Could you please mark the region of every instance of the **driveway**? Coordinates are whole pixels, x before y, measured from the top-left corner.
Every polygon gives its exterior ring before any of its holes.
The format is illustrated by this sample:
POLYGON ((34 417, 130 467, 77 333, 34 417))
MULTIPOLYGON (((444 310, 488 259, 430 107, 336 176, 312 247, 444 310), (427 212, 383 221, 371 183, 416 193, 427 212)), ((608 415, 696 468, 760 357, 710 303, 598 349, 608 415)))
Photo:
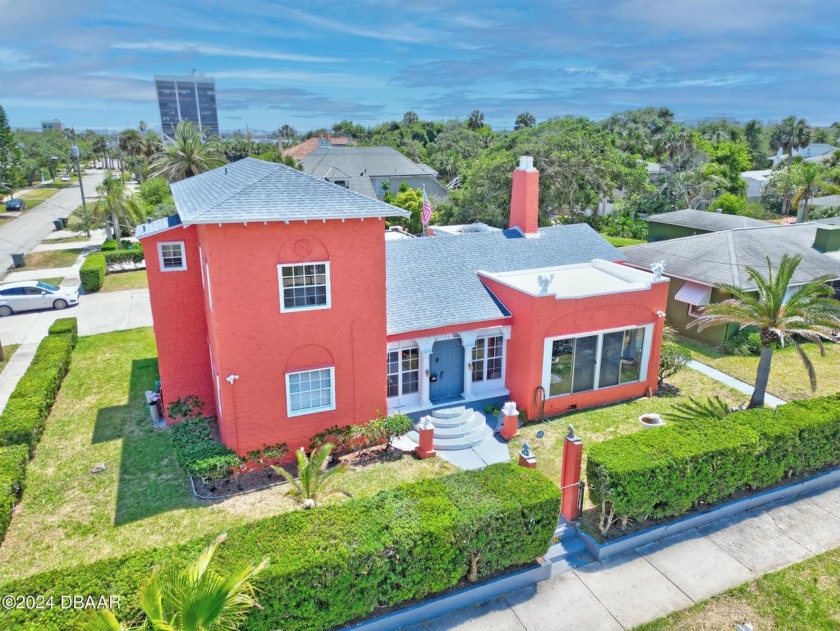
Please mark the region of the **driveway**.
MULTIPOLYGON (((61 217, 65 217, 81 205, 81 196, 78 182, 60 191, 31 210, 12 220, 5 222, 0 228, 0 270, 4 270, 12 265, 11 254, 29 252, 48 235, 54 230, 53 220, 61 217)), ((86 200, 96 195, 97 186, 103 181, 105 171, 99 170, 88 170, 87 174, 83 175, 83 182, 86 200)))

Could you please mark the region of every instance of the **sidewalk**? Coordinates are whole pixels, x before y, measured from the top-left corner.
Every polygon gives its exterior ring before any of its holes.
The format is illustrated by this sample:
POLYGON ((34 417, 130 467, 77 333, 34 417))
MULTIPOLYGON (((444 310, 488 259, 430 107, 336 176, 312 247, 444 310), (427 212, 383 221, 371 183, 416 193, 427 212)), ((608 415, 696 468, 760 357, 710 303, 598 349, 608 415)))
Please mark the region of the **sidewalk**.
POLYGON ((601 563, 592 563, 500 598, 410 627, 411 631, 459 630, 464 631, 539 631, 620 630, 629 629, 700 601, 768 573, 840 546, 840 487, 835 486, 812 494, 776 503, 645 546, 601 563))
MULTIPOLYGON (((715 380, 741 392, 751 396, 754 390, 754 386, 741 381, 725 373, 700 362, 695 360, 690 360, 687 365, 691 368, 715 380)), ((774 408, 787 402, 765 392, 765 405, 774 408)))

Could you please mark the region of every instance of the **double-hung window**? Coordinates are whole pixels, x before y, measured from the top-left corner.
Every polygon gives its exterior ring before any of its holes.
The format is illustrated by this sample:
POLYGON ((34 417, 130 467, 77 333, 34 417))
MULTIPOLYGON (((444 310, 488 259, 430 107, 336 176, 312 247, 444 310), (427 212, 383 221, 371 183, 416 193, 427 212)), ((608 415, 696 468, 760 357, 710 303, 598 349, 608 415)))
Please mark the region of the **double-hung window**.
POLYGON ((161 271, 179 271, 187 269, 185 253, 184 242, 162 242, 158 244, 159 259, 161 271))
POLYGON ((286 374, 287 404, 287 414, 289 417, 330 410, 335 410, 335 390, 334 367, 286 374))
POLYGON ((502 375, 503 343, 503 335, 496 335, 477 338, 475 347, 472 352, 472 378, 473 382, 487 381, 497 379, 501 379, 502 375))
POLYGON ((391 350, 387 351, 387 397, 393 397, 416 393, 419 388, 419 353, 417 347, 391 350))
POLYGON ((281 299, 280 307, 282 312, 299 310, 322 309, 330 307, 330 285, 329 262, 305 264, 285 265, 278 265, 281 299))

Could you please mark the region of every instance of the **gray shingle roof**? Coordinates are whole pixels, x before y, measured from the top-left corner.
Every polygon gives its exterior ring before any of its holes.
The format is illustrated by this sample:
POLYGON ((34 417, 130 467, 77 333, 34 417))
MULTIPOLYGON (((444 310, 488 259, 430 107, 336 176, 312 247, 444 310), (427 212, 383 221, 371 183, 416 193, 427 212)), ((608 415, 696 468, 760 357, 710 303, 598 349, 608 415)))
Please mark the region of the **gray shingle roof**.
POLYGON ((665 273, 710 285, 730 284, 745 289, 755 288, 746 272, 747 266, 766 271, 767 263, 765 257, 769 255, 772 266, 776 267, 783 254, 802 255, 802 260, 792 279, 793 284, 802 284, 826 273, 834 278, 840 278, 840 257, 837 253, 824 254, 813 248, 817 223, 774 225, 757 228, 745 228, 704 234, 621 248, 625 261, 646 269, 654 263, 665 260, 665 273))
POLYGON ((246 158, 173 184, 172 191, 177 210, 184 224, 201 223, 233 223, 265 221, 280 221, 393 217, 409 217, 408 212, 283 165, 251 158, 246 158))
POLYGON ((434 237, 386 242, 387 314, 389 335, 457 324, 477 322, 505 317, 509 313, 497 303, 478 277, 476 271, 503 272, 586 262, 596 258, 615 261, 623 258, 620 251, 611 245, 585 223, 540 229, 538 238, 507 238, 502 232, 473 234, 456 238, 434 237))
POLYGON ((670 212, 652 215, 647 218, 647 222, 652 222, 686 227, 709 231, 718 231, 750 227, 767 226, 768 222, 752 218, 694 209, 683 209, 670 212))
POLYGON ((316 177, 346 180, 350 189, 365 195, 376 197, 375 187, 371 179, 375 177, 425 177, 428 181, 428 195, 446 196, 448 192, 436 179, 437 172, 430 167, 414 162, 392 147, 335 147, 321 146, 303 159, 302 164, 304 171, 316 177))

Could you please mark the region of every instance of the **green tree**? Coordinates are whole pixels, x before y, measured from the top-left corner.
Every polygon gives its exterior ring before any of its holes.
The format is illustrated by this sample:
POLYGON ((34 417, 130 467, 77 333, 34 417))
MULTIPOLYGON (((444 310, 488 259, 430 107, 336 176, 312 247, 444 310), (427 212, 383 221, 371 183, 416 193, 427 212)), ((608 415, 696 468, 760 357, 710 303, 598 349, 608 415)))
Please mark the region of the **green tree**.
POLYGON ((403 125, 410 127, 417 123, 419 120, 419 118, 415 111, 407 111, 403 116, 403 125))
MULTIPOLYGON (((226 540, 226 535, 222 533, 201 554, 195 562, 185 569, 155 569, 147 583, 141 587, 139 595, 140 605, 152 629, 159 631, 190 631, 235 630, 243 623, 249 610, 258 605, 253 580, 268 567, 268 556, 256 565, 241 563, 235 565, 226 573, 222 574, 209 567, 217 548, 226 540)), ((86 621, 78 627, 82 631, 126 631, 148 627, 144 625, 133 627, 122 626, 110 610, 100 610, 91 613, 86 621)))
POLYGON ((528 127, 533 127, 536 123, 536 117, 529 112, 523 112, 518 115, 515 122, 514 129, 517 130, 528 127))
POLYGON ((389 225, 401 225, 409 232, 413 234, 418 234, 422 233, 422 208, 423 202, 421 189, 411 189, 404 182, 398 193, 389 203, 410 212, 411 216, 407 219, 399 218, 393 218, 385 222, 389 225))
POLYGON ((710 203, 709 209, 715 211, 720 208, 724 214, 735 215, 741 215, 747 204, 747 198, 729 192, 725 192, 710 203))
POLYGON ((760 121, 752 119, 746 124, 744 130, 744 137, 749 149, 752 169, 763 169, 767 167, 768 163, 767 153, 768 147, 765 130, 760 121))
POLYGON ((92 206, 91 213, 94 218, 100 218, 109 217, 118 249, 120 248, 121 234, 121 227, 133 228, 144 220, 145 216, 144 210, 139 200, 128 193, 121 178, 106 175, 102 183, 97 188, 97 192, 101 194, 99 198, 92 206))
POLYGON ((480 110, 476 109, 470 115, 467 121, 467 125, 469 129, 476 131, 480 129, 484 126, 484 114, 480 110))
POLYGON ((709 304, 705 309, 702 316, 688 325, 701 331, 711 326, 734 323, 741 327, 754 326, 759 329, 761 349, 754 390, 748 408, 763 407, 774 349, 777 343, 782 346, 788 341, 794 345, 807 371, 812 391, 817 389, 817 377, 813 364, 800 343, 800 339, 817 343, 821 354, 825 353, 822 341, 832 339, 834 333, 840 326, 840 303, 833 298, 833 290, 827 283, 832 276, 820 276, 805 284, 793 286, 791 282, 801 259, 801 255, 791 256, 784 254, 775 273, 769 257, 767 257, 767 276, 752 267, 746 269, 756 290, 747 290, 731 285, 723 285, 718 288, 733 297, 722 302, 709 304))
POLYGON ((298 468, 297 479, 281 467, 276 466, 272 467, 275 471, 286 479, 289 484, 289 490, 285 494, 306 509, 313 508, 317 506, 320 499, 338 493, 348 494, 343 491, 334 491, 329 489, 335 482, 347 469, 346 464, 327 469, 331 453, 334 447, 332 443, 326 443, 313 450, 309 458, 302 448, 295 452, 298 468))
POLYGON ((17 142, 11 128, 5 111, 0 104, 0 199, 7 194, 11 197, 13 197, 14 188, 20 175, 21 163, 21 153, 17 145, 17 142))
POLYGON ((164 145, 163 150, 155 155, 152 162, 152 177, 163 176, 171 183, 185 179, 223 165, 228 162, 214 139, 205 141, 197 127, 190 121, 180 121, 177 126, 172 141, 164 145))
POLYGON ((807 146, 810 141, 810 128, 804 119, 796 119, 795 116, 789 116, 780 123, 772 127, 770 135, 770 147, 774 150, 781 150, 788 155, 788 167, 792 166, 793 158, 793 151, 801 147, 807 146))

